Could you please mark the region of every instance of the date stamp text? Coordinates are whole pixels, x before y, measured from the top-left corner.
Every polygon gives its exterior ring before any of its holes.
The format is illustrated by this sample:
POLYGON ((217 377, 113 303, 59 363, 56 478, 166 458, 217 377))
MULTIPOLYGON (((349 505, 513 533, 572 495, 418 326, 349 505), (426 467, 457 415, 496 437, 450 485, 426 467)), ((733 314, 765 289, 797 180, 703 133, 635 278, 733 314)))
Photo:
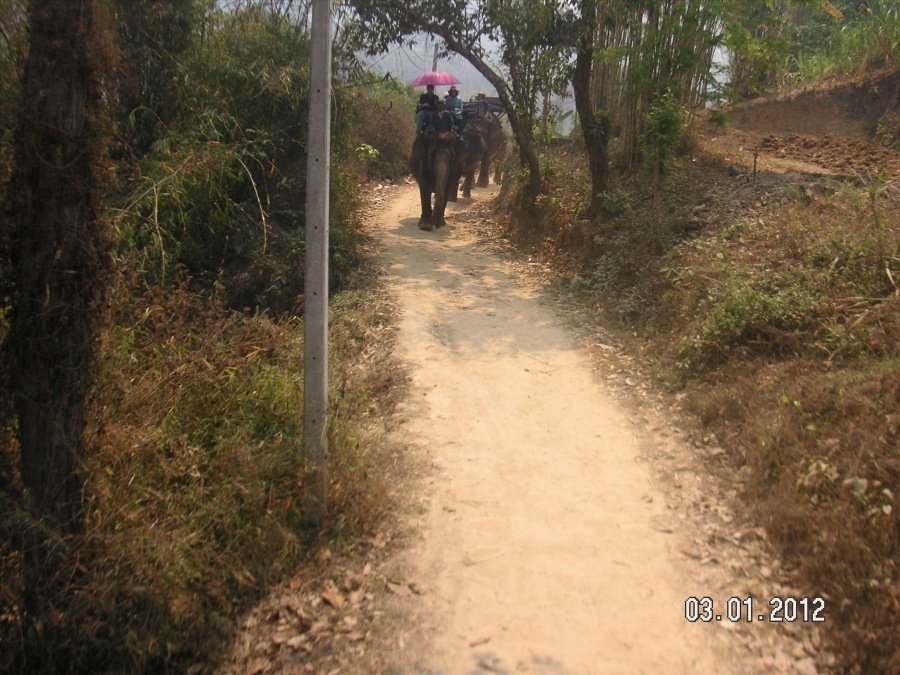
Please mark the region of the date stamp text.
POLYGON ((713 598, 705 596, 701 597, 692 596, 685 600, 685 619, 691 623, 702 622, 732 622, 805 623, 824 623, 826 619, 826 604, 824 598, 790 597, 771 597, 765 605, 750 597, 732 597, 727 600, 724 607, 717 605, 713 598))

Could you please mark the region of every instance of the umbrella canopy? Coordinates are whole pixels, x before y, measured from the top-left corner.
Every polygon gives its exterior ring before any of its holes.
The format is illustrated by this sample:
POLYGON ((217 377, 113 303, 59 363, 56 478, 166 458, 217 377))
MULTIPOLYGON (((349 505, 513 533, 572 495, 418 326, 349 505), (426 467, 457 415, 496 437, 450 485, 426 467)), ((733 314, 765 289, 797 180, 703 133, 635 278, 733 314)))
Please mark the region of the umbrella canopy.
POLYGON ((428 71, 415 78, 410 84, 414 87, 421 86, 425 86, 429 84, 437 85, 443 85, 460 84, 459 80, 451 74, 440 71, 428 71))

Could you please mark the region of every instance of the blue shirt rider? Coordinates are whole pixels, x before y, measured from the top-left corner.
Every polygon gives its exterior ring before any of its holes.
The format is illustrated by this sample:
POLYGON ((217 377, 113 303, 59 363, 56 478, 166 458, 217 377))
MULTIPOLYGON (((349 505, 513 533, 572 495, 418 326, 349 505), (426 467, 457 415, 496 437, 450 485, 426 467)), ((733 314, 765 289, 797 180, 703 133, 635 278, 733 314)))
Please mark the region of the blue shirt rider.
POLYGON ((452 116, 457 127, 461 132, 463 124, 463 101, 458 97, 459 91, 455 86, 451 86, 444 98, 445 104, 448 111, 452 116))
POLYGON ((490 105, 486 99, 486 94, 483 92, 478 92, 476 99, 476 113, 479 118, 484 117, 488 115, 490 111, 490 105))

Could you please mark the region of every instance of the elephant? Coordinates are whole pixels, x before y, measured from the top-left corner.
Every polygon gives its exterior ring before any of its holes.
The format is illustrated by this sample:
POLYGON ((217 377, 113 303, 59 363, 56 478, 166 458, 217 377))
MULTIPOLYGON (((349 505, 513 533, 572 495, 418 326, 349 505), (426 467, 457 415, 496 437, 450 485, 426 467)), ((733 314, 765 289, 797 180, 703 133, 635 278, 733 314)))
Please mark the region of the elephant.
POLYGON ((496 161, 494 179, 495 183, 500 184, 502 170, 501 165, 506 153, 506 137, 499 120, 492 114, 481 118, 478 123, 478 128, 482 134, 485 148, 481 158, 481 165, 478 180, 476 184, 479 187, 488 187, 491 161, 496 161))
POLYGON ((460 177, 464 179, 462 189, 464 198, 471 198, 471 189, 475 183, 474 173, 481 160, 484 150, 484 143, 482 135, 475 124, 469 123, 464 127, 461 138, 457 142, 456 165, 456 176, 450 180, 452 184, 449 201, 457 201, 460 177))
POLYGON ((409 159, 409 168, 419 187, 421 203, 421 214, 418 224, 419 228, 425 230, 439 228, 445 224, 444 215, 446 204, 452 188, 451 182, 455 177, 458 183, 459 174, 456 167, 457 137, 453 132, 437 132, 433 131, 417 137, 413 144, 409 159), (432 208, 432 194, 434 194, 434 204, 432 208))

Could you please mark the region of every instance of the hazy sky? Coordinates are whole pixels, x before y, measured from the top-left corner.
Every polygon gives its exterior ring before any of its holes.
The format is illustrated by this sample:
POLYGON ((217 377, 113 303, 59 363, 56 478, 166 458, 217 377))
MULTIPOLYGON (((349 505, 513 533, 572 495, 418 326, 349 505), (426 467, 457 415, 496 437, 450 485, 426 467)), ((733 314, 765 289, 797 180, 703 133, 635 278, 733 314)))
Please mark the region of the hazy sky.
MULTIPOLYGON (((394 47, 388 54, 367 59, 371 67, 381 73, 390 73, 398 80, 408 84, 420 73, 432 70, 434 43, 424 35, 413 48, 394 47)), ((436 70, 450 73, 460 80, 461 84, 457 86, 462 100, 470 100, 481 90, 489 96, 496 96, 495 90, 483 76, 463 58, 452 53, 449 57, 440 58, 436 70)), ((435 89, 439 95, 443 96, 448 88, 439 86, 435 89)))

